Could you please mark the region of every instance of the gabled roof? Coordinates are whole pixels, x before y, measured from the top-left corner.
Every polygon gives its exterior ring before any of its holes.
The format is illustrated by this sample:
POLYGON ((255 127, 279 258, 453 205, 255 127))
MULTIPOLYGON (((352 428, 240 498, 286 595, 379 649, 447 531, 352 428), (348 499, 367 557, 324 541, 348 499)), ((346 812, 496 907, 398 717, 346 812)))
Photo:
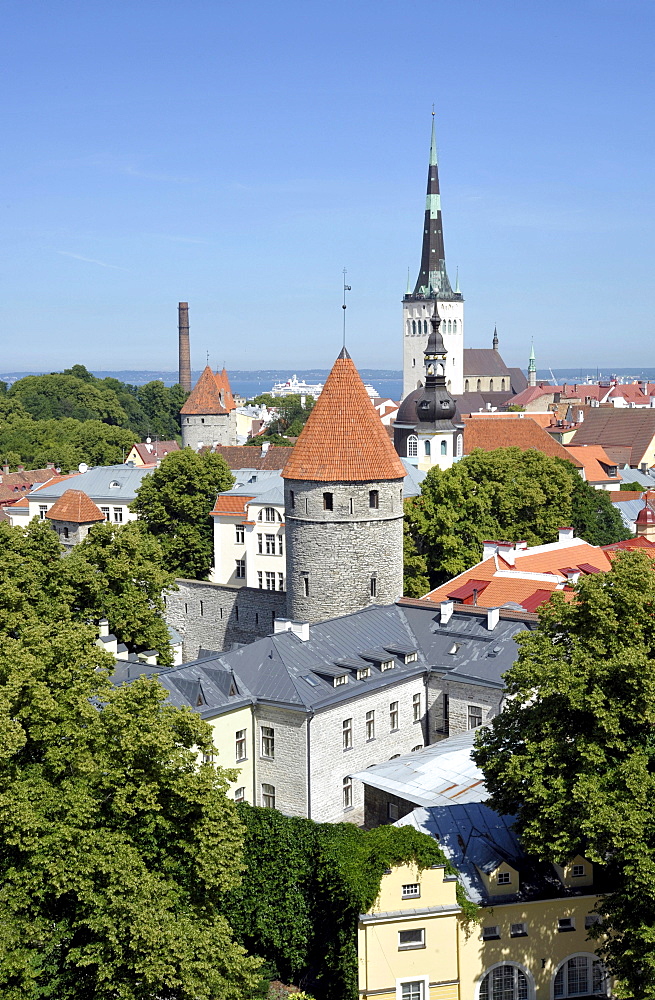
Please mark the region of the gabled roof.
POLYGON ((321 393, 283 470, 283 478, 323 482, 351 482, 402 479, 406 473, 352 360, 344 348, 334 364, 321 393))
POLYGON ((493 349, 471 348, 464 348, 463 353, 463 371, 464 377, 474 377, 479 376, 486 377, 505 376, 508 380, 508 391, 509 387, 510 370, 505 364, 499 352, 493 349))
POLYGON ((237 495, 238 496, 222 493, 217 496, 216 502, 211 514, 220 514, 236 516, 244 516, 246 509, 247 503, 253 499, 253 496, 237 495))
POLYGON ((638 466, 655 437, 655 409, 647 408, 592 408, 587 414, 583 423, 577 430, 571 443, 575 445, 584 444, 595 444, 602 445, 610 457, 616 461, 626 459, 631 466, 638 466))
POLYGON ((517 414, 512 418, 505 416, 482 419, 475 417, 465 419, 464 442, 464 454, 469 455, 476 449, 491 451, 503 447, 517 447, 523 450, 533 449, 555 458, 559 458, 569 461, 578 468, 582 468, 582 463, 572 455, 558 442, 551 437, 537 422, 517 414))
MULTIPOLYGON (((129 503, 135 498, 137 490, 146 475, 151 474, 150 468, 121 464, 120 465, 100 466, 76 475, 76 487, 82 490, 96 502, 113 501, 123 504, 129 503)), ((65 480, 69 477, 56 477, 39 489, 39 499, 54 500, 66 491, 65 480)))
POLYGON ((46 513, 45 517, 52 520, 65 521, 80 524, 99 522, 105 520, 105 516, 94 502, 81 490, 67 489, 46 513))
POLYGON ((169 452, 180 450, 177 441, 157 441, 136 443, 132 446, 137 452, 144 464, 156 464, 157 461, 165 457, 169 452))
POLYGON ((621 478, 617 475, 610 477, 607 470, 611 467, 615 467, 616 463, 612 461, 600 445, 587 445, 569 444, 563 446, 570 454, 581 462, 584 468, 586 481, 593 483, 619 483, 621 478))
POLYGON ((282 470, 287 462, 293 450, 292 447, 271 445, 266 449, 255 445, 243 446, 224 446, 218 445, 212 450, 223 457, 231 470, 247 469, 264 470, 282 470))
POLYGON ((211 367, 207 365, 180 411, 184 415, 194 415, 209 414, 213 415, 228 414, 235 406, 226 370, 224 369, 219 373, 213 373, 211 367))

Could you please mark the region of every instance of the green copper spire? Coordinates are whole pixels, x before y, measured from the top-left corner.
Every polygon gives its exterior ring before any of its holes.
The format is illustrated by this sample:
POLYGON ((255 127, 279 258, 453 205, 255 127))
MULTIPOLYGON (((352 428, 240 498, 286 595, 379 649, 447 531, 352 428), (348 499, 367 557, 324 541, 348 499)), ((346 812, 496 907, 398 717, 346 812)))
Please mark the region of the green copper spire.
POLYGON ((528 369, 528 386, 536 386, 536 364, 533 339, 532 341, 528 369))
POLYGON ((532 341, 530 354, 529 359, 532 363, 536 361, 535 357, 534 346, 534 342, 532 341))
POLYGON ((457 265, 456 272, 456 281, 455 292, 456 294, 460 294, 459 278, 459 272, 458 267, 457 265))

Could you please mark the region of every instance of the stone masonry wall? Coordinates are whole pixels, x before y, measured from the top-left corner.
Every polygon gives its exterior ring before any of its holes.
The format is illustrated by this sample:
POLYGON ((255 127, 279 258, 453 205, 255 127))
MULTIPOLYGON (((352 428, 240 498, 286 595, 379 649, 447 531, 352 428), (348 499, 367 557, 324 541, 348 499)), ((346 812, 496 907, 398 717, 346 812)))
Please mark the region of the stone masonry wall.
POLYGON ((197 451, 201 445, 211 447, 214 443, 227 446, 236 444, 236 416, 227 414, 189 415, 181 415, 181 430, 183 447, 188 446, 197 451))
POLYGON ((468 706, 475 706, 482 709, 482 724, 500 713, 504 695, 503 689, 475 683, 466 684, 446 677, 432 674, 429 682, 430 700, 430 741, 435 742, 441 739, 466 732, 469 728, 468 706), (448 699, 448 721, 446 726, 443 725, 443 697, 445 693, 448 699))
POLYGON ((311 722, 311 818, 321 822, 351 821, 360 824, 364 822, 364 786, 358 779, 352 782, 353 797, 352 808, 345 810, 343 804, 343 779, 354 772, 363 770, 373 764, 385 762, 394 756, 408 753, 416 747, 424 745, 423 718, 415 723, 413 719, 413 695, 421 695, 421 717, 425 711, 425 686, 423 673, 388 687, 371 691, 347 703, 335 706, 316 714, 311 722), (343 720, 352 719, 352 748, 343 750, 343 720), (375 737, 371 740, 366 739, 366 712, 375 711, 375 737), (398 702, 398 729, 391 730, 390 707, 391 702, 398 702))
POLYGON ((372 604, 391 604, 402 596, 403 578, 402 482, 398 480, 360 483, 321 483, 287 480, 285 486, 288 616, 297 620, 316 622, 354 612, 372 604), (323 493, 331 493, 333 500, 333 510, 324 510, 323 493), (369 507, 370 490, 378 490, 379 507, 369 507), (371 578, 376 580, 376 594, 371 596, 371 578))
POLYGON ((304 711, 296 712, 259 703, 255 709, 255 745, 256 804, 263 805, 262 784, 267 783, 275 788, 276 808, 287 815, 307 816, 307 784, 308 780, 307 757, 307 716, 304 711), (262 726, 274 729, 274 758, 267 758, 262 754, 262 726))
POLYGON ((416 804, 391 793, 369 786, 365 786, 365 807, 364 812, 365 816, 364 825, 369 829, 382 825, 387 825, 407 815, 417 808, 416 804), (392 815, 390 807, 396 810, 392 815))
POLYGON ((166 595, 166 622, 180 633, 183 639, 183 656, 185 662, 197 657, 200 646, 219 652, 230 649, 234 643, 249 643, 272 632, 274 618, 286 616, 286 593, 249 588, 233 588, 201 581, 177 579, 179 590, 166 595))

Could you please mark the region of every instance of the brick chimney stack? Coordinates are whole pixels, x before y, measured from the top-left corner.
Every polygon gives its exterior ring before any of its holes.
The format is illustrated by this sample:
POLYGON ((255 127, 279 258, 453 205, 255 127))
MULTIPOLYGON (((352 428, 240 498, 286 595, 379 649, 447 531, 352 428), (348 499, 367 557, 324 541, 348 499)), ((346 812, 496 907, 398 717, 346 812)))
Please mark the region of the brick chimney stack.
POLYGON ((178 306, 179 328, 179 383, 185 391, 191 392, 191 384, 190 349, 188 311, 188 302, 180 302, 178 306))

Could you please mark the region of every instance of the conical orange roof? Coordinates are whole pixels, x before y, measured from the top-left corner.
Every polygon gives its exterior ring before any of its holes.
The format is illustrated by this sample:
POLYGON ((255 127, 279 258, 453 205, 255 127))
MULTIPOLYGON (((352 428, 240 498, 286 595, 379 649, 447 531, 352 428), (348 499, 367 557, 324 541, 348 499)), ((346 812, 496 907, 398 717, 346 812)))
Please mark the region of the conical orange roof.
POLYGON ((104 521, 105 516, 94 502, 81 490, 68 489, 58 498, 50 509, 46 512, 45 518, 81 524, 104 521))
POLYGON ((214 374, 211 367, 207 365, 180 411, 184 415, 225 414, 235 408, 227 373, 225 369, 219 374, 214 374))
POLYGON ((282 473, 283 478, 324 482, 350 482, 401 479, 407 474, 371 401, 354 364, 345 348, 335 362, 317 401, 282 473))

